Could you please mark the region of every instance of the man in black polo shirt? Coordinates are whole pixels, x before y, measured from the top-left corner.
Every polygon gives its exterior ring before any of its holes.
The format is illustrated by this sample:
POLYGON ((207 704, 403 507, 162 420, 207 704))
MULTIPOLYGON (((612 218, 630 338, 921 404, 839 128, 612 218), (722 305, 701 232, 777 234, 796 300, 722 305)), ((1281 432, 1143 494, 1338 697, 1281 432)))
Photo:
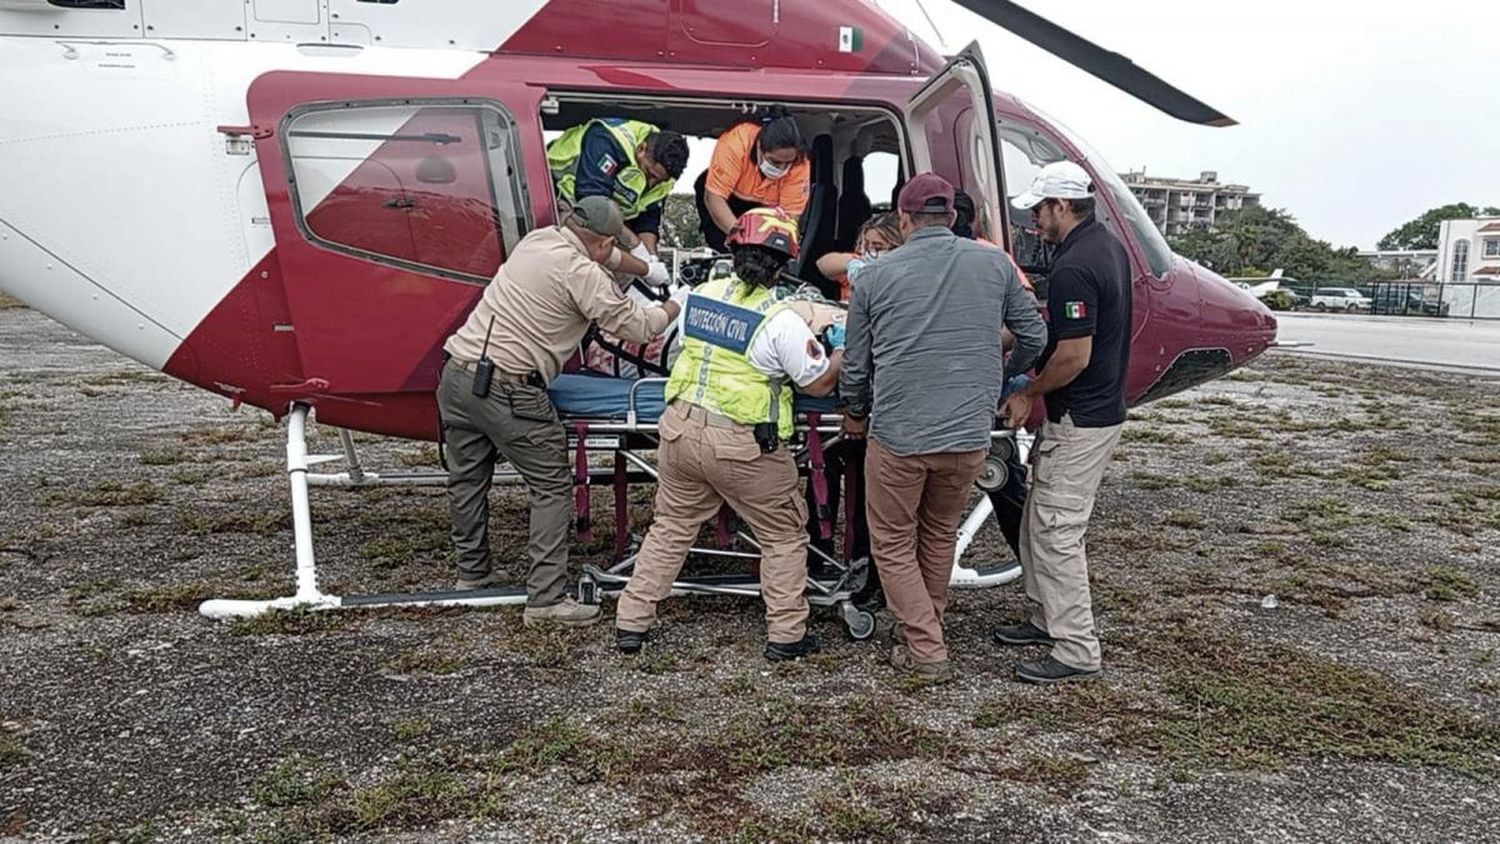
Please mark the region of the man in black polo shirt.
POLYGON ((1096 677, 1102 669, 1100 648, 1094 629, 1084 539, 1097 491, 1126 417, 1125 392, 1129 360, 1131 317, 1131 271, 1125 248, 1094 216, 1093 188, 1088 173, 1072 162, 1060 161, 1042 168, 1028 191, 1012 199, 1014 207, 1031 212, 1044 240, 1058 244, 1048 279, 1047 302, 1049 337, 1034 383, 1005 402, 1004 413, 1010 427, 1018 428, 1026 421, 1037 396, 1045 399, 1047 418, 1031 451, 1031 481, 1020 532, 1020 555, 1027 595, 1034 605, 1029 621, 995 629, 995 640, 1008 645, 1051 644, 1050 657, 1017 665, 1017 676, 1025 682, 1048 683, 1096 677))

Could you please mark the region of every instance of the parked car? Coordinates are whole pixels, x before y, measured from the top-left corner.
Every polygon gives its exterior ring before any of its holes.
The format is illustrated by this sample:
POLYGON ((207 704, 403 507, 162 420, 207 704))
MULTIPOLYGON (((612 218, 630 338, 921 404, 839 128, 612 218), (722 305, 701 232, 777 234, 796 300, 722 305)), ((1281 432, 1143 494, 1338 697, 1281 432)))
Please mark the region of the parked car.
POLYGON ((1419 287, 1410 287, 1399 285, 1377 285, 1372 297, 1371 312, 1376 314, 1415 315, 1447 317, 1449 310, 1449 303, 1433 299, 1429 300, 1425 298, 1419 287))
POLYGON ((1343 311, 1352 312, 1370 309, 1372 304, 1371 300, 1353 288, 1319 288, 1314 291, 1310 303, 1313 310, 1320 311, 1343 311))

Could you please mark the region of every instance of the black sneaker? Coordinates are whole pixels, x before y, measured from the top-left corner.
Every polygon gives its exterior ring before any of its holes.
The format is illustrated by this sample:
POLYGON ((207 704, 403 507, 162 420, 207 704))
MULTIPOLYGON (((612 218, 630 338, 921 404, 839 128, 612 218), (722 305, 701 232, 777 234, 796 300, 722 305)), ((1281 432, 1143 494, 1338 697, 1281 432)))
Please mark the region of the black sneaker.
POLYGON ((1020 662, 1016 668, 1017 678, 1021 681, 1038 684, 1049 684, 1094 679, 1102 676, 1102 669, 1085 670, 1072 667, 1050 656, 1043 660, 1035 662, 1020 662))
POLYGON ((615 642, 618 650, 626 654, 634 654, 639 652, 649 637, 649 633, 632 631, 617 628, 615 632, 615 642))
POLYGON ((807 634, 798 642, 784 643, 768 642, 764 651, 765 659, 772 661, 780 661, 793 660, 819 652, 820 648, 817 638, 811 634, 807 634))
POLYGON ((1005 645, 1032 645, 1043 644, 1050 645, 1055 642, 1047 633, 1028 621, 1017 625, 995 627, 992 632, 992 637, 997 643, 1005 645))

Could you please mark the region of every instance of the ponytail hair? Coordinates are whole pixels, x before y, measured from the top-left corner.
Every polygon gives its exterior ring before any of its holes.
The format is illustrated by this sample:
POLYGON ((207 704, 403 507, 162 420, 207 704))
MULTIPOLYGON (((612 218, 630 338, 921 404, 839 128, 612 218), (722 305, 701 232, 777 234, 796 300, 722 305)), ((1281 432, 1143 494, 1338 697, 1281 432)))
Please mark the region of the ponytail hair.
POLYGON ((775 105, 769 109, 766 116, 761 119, 761 128, 758 138, 758 145, 762 152, 781 149, 794 149, 800 157, 806 154, 806 143, 799 126, 786 107, 782 105, 775 105))

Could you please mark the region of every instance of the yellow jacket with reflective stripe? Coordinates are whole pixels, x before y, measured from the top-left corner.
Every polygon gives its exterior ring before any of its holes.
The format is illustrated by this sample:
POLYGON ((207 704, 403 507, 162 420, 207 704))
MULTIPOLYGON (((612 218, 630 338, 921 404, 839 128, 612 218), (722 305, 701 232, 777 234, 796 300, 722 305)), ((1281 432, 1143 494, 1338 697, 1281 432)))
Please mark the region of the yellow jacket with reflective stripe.
POLYGON ((748 357, 749 346, 771 318, 788 307, 774 299, 769 289, 747 285, 733 275, 703 283, 689 296, 684 317, 682 351, 674 365, 664 394, 668 402, 682 399, 746 425, 774 422, 783 441, 789 439, 793 431, 793 392, 786 379, 770 377, 754 367, 748 357))
POLYGON ((652 205, 664 199, 672 190, 676 180, 670 178, 648 189, 648 175, 636 165, 636 148, 659 129, 642 121, 597 118, 567 130, 547 146, 549 168, 559 196, 571 203, 575 199, 576 166, 581 153, 584 134, 594 125, 603 125, 619 147, 620 159, 624 165, 614 176, 613 198, 622 209, 623 217, 628 220, 638 216, 652 205))

